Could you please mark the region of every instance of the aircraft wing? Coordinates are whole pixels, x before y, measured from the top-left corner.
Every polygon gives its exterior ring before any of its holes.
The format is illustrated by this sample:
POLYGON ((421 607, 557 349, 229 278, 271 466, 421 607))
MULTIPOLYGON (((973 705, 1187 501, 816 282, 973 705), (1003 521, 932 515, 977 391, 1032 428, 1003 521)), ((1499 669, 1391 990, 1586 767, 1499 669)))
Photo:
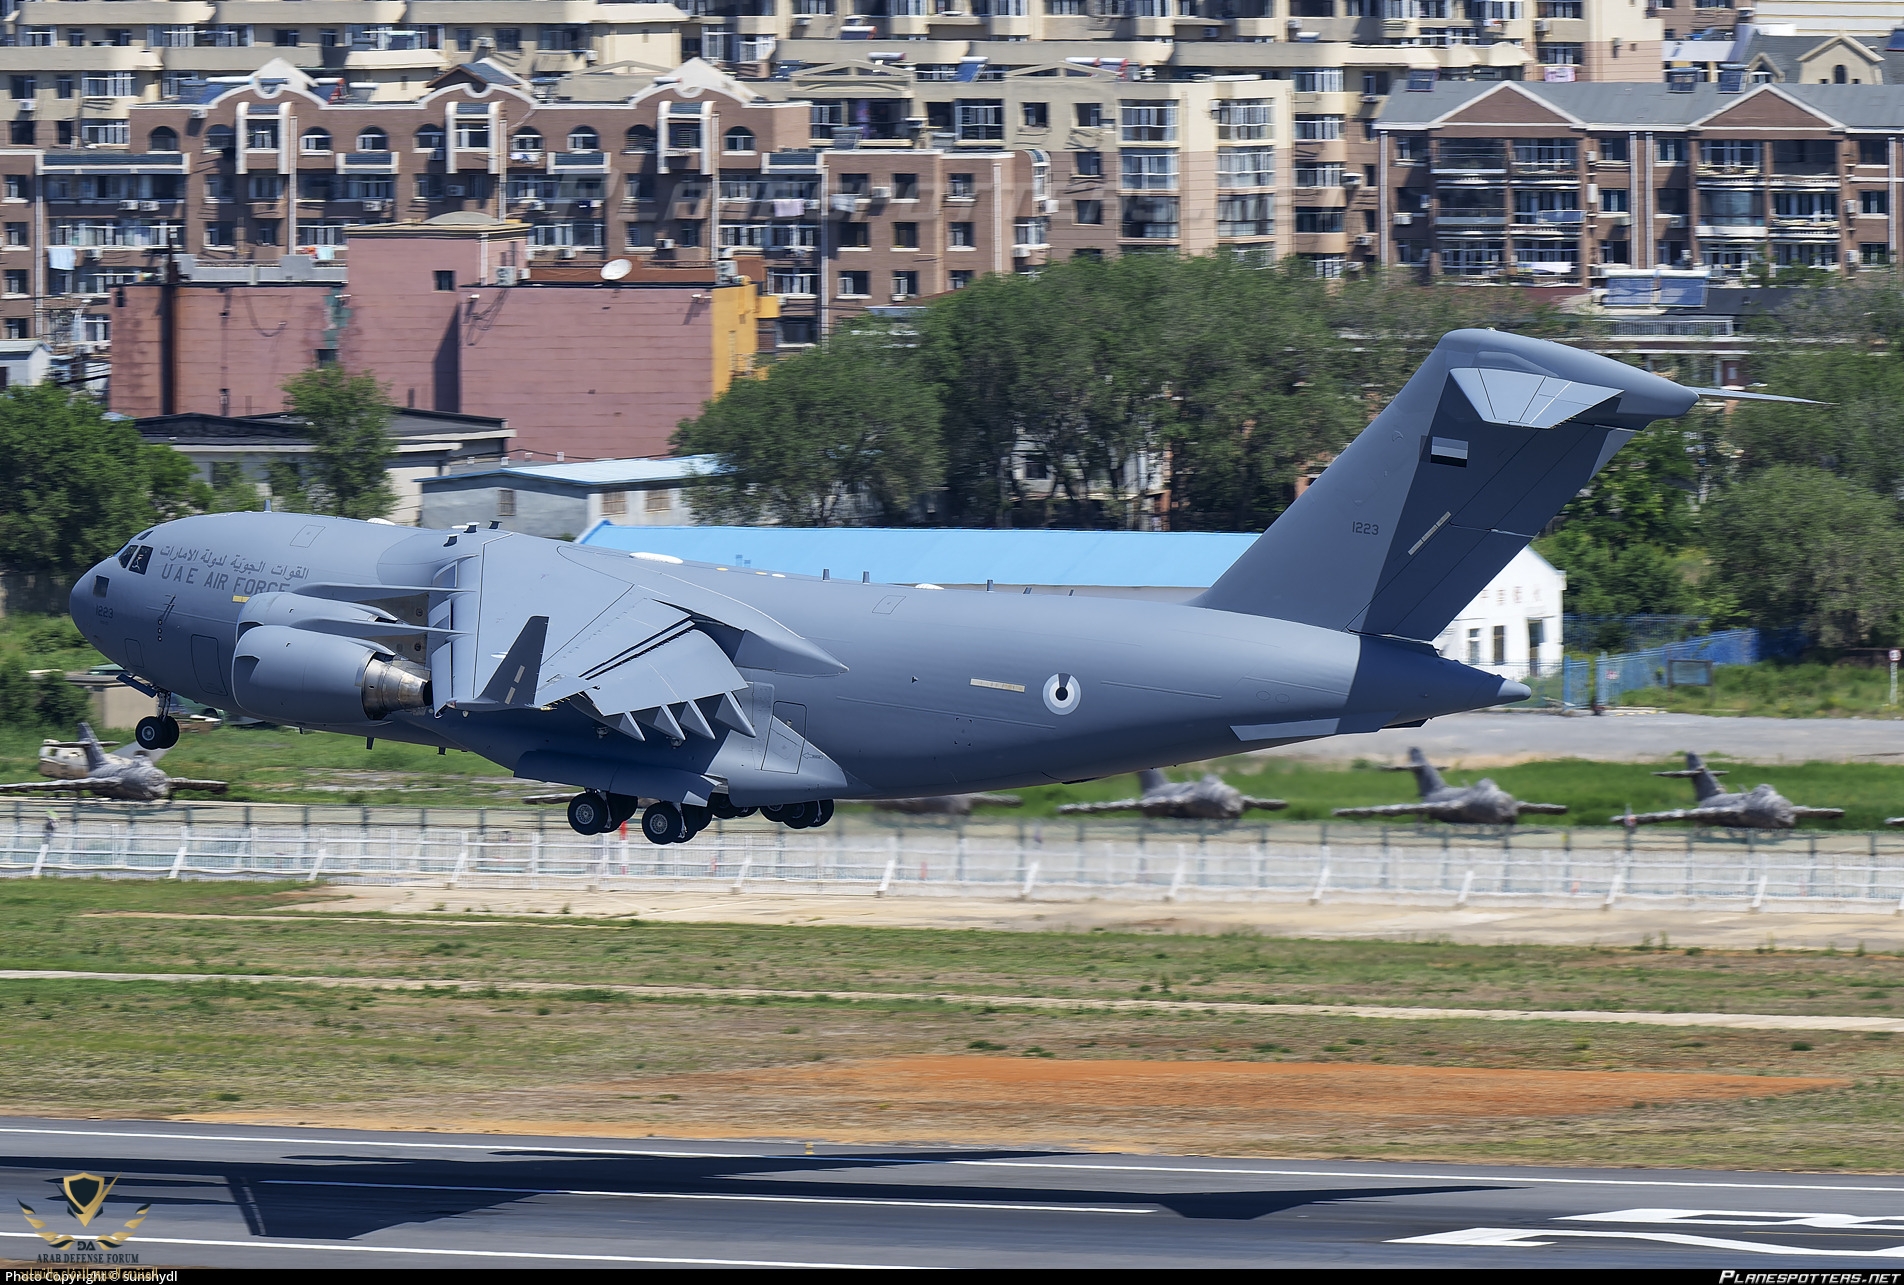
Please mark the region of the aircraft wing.
POLYGON ((1244 796, 1240 800, 1243 810, 1255 809, 1269 811, 1286 809, 1289 805, 1285 800, 1244 796))
POLYGON ((168 781, 168 788, 173 791, 184 790, 224 793, 229 789, 228 782, 222 781, 172 777, 168 781))
POLYGON ((1413 803, 1334 809, 1333 815, 1341 817, 1370 817, 1403 816, 1422 813, 1428 810, 1429 805, 1418 801, 1413 803))
POLYGON ((1736 818, 1736 813, 1730 810, 1720 810, 1696 808, 1689 808, 1639 814, 1616 814, 1610 817, 1610 821, 1636 825, 1685 820, 1724 825, 1731 824, 1736 818))
POLYGON ((0 793, 67 792, 84 792, 91 787, 85 778, 0 784, 0 793))
POLYGON ((1534 814, 1557 815, 1566 813, 1568 809, 1567 805, 1535 803, 1517 802, 1517 810, 1523 814, 1534 814))
POLYGON ((1104 802, 1063 804, 1056 810, 1061 814, 1075 815, 1080 814, 1092 814, 1136 810, 1142 806, 1143 800, 1136 798, 1104 802))
POLYGON ((1841 818, 1844 814, 1844 810, 1840 808, 1815 808, 1794 806, 1793 811, 1794 816, 1798 818, 1817 818, 1828 819, 1841 818))

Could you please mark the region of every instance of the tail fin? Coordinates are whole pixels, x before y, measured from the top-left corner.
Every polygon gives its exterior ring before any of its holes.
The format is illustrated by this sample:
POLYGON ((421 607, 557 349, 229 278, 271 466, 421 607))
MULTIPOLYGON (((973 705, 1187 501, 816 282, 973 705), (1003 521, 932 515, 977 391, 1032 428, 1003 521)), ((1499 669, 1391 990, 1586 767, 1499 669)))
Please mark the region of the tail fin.
POLYGON ((1724 771, 1714 771, 1707 768, 1699 754, 1686 751, 1685 758, 1687 766, 1683 769, 1652 773, 1656 776, 1674 778, 1688 778, 1693 781, 1696 798, 1700 803, 1719 794, 1723 791, 1715 778, 1728 774, 1724 771))
POLYGON ((1169 783, 1168 779, 1161 770, 1149 769, 1138 772, 1139 787, 1142 794, 1149 794, 1160 789, 1169 783))
POLYGON ((1421 798, 1426 799, 1434 791, 1444 788, 1444 782, 1439 773, 1418 747, 1411 747, 1409 754, 1409 766, 1415 775, 1421 798))
POLYGON ((1288 619, 1335 629, 1422 639, 1434 638, 1632 435, 1654 419, 1682 415, 1698 401, 1698 393, 1605 357, 1492 330, 1457 330, 1445 336, 1392 402, 1194 605, 1288 619))
POLYGON ((107 763, 107 756, 88 723, 81 721, 78 725, 87 766, 89 773, 96 771, 107 763))

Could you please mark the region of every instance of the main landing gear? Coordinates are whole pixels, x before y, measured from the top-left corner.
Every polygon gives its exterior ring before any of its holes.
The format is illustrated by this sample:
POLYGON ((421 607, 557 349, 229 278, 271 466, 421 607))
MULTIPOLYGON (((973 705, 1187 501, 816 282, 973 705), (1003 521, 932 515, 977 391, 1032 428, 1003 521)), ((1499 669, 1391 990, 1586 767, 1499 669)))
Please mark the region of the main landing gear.
POLYGON ((135 738, 140 748, 153 751, 167 749, 176 745, 180 737, 180 728, 177 720, 169 715, 155 715, 140 719, 135 728, 135 738))
MULTIPOLYGON (((727 795, 714 795, 707 806, 659 801, 641 811, 640 829, 644 837, 656 845, 687 843, 715 819, 735 819, 753 815, 756 808, 735 806, 727 795)), ((631 818, 639 806, 638 799, 586 790, 568 803, 568 822, 579 835, 598 835, 618 828, 631 818)), ((835 812, 831 799, 757 809, 769 819, 795 829, 815 828, 827 824, 835 812)))

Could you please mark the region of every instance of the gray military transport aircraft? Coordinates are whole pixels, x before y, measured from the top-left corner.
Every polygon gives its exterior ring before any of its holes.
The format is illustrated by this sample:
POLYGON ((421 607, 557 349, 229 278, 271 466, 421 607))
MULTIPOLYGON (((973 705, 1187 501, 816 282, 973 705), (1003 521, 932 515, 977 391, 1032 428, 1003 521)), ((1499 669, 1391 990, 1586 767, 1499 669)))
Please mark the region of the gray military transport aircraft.
POLYGON ((1410 748, 1408 764, 1387 766, 1384 771, 1411 771, 1415 776, 1420 799, 1413 803, 1333 809, 1335 816, 1365 818, 1417 815, 1425 819, 1455 823, 1513 825, 1522 814, 1564 814, 1567 805, 1520 802, 1486 777, 1470 787, 1449 787, 1419 748, 1410 748))
POLYGON ((1284 800, 1247 797, 1213 773, 1207 773, 1198 781, 1171 782, 1160 770, 1146 770, 1139 773, 1141 797, 1103 802, 1063 804, 1056 810, 1061 814, 1094 814, 1123 811, 1138 811, 1147 817, 1210 820, 1236 820, 1250 809, 1279 810, 1288 806, 1284 800))
POLYGON ((164 751, 132 747, 129 752, 106 752, 88 724, 82 721, 79 726, 85 766, 84 774, 43 781, 0 784, 0 793, 90 793, 119 801, 136 802, 162 802, 178 789, 223 793, 228 787, 228 782, 170 777, 157 764, 164 751))
MULTIPOLYGON (((1344 733, 1364 732, 1526 698, 1527 687, 1439 656, 1430 641, 1631 436, 1653 420, 1685 414, 1703 394, 1607 358, 1508 333, 1468 329, 1447 334, 1388 406, 1211 588, 1187 604, 1082 596, 988 594, 813 578, 574 545, 470 524, 448 532, 277 512, 190 516, 142 532, 76 584, 70 610, 87 639, 155 694, 174 692, 276 724, 474 751, 525 778, 578 786, 567 816, 578 833, 601 833, 641 811, 642 833, 656 843, 684 842, 714 818, 754 808, 791 828, 826 824, 838 799, 880 799, 1072 782, 1344 733)), ((159 745, 175 734, 155 715, 140 742, 159 745)))
POLYGON ((1840 818, 1845 814, 1841 808, 1814 808, 1795 805, 1768 784, 1762 783, 1749 792, 1722 793, 1716 778, 1728 773, 1707 768, 1699 754, 1687 752, 1685 769, 1655 772, 1654 776, 1692 779, 1698 806, 1636 815, 1630 812, 1610 818, 1630 826, 1686 820, 1705 825, 1741 829, 1792 829, 1805 818, 1840 818))

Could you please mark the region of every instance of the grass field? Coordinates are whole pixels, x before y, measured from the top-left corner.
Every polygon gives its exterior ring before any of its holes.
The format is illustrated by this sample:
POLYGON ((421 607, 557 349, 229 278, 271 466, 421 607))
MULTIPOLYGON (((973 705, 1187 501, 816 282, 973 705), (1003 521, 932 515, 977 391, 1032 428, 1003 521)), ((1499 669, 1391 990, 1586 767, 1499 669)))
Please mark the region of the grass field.
POLYGON ((1283 1013, 1040 1011, 1012 1007, 1008 995, 1378 1001, 1391 1004, 1725 1009, 1799 1013, 1897 1013, 1904 998, 1904 958, 1883 955, 1516 948, 1107 933, 1057 934, 772 928, 474 916, 424 924, 295 914, 310 888, 51 881, 0 885, 0 967, 113 971, 234 971, 487 980, 503 989, 417 992, 217 981, 201 984, 32 979, 0 982, 0 1112, 149 1116, 666 1133, 957 1137, 1020 1123, 852 1096, 852 1077, 893 1058, 1044 1059, 1080 1067, 1100 1061, 1286 1063, 1308 1075, 1410 1068, 1593 1072, 1616 1088, 1624 1071, 1844 1078, 1845 1086, 1793 1094, 1769 1079, 1765 1097, 1681 1102, 1635 1076, 1631 1103, 1507 1125, 1488 1116, 1393 1122, 1371 1103, 1358 1115, 1227 1111, 1191 1091, 1167 1110, 1132 1111, 1083 1100, 1043 1127, 1088 1144, 1260 1153, 1894 1171, 1904 1131, 1904 1037, 1535 1022, 1380 1020, 1283 1013), (630 998, 601 987, 646 982, 896 992, 891 1001, 630 998), (510 993, 506 984, 533 979, 574 985, 551 994, 510 993), (931 993, 997 994, 999 1002, 942 1003, 931 993), (800 1102, 824 1102, 821 1120, 799 1116, 800 1102), (813 1079, 838 1064, 849 1087, 813 1079))
POLYGON ((1761 663, 1752 666, 1715 666, 1711 688, 1687 687, 1638 689, 1622 693, 1619 704, 1670 709, 1675 712, 1791 718, 1829 717, 1904 718, 1904 707, 1889 705, 1889 669, 1846 665, 1761 663))

